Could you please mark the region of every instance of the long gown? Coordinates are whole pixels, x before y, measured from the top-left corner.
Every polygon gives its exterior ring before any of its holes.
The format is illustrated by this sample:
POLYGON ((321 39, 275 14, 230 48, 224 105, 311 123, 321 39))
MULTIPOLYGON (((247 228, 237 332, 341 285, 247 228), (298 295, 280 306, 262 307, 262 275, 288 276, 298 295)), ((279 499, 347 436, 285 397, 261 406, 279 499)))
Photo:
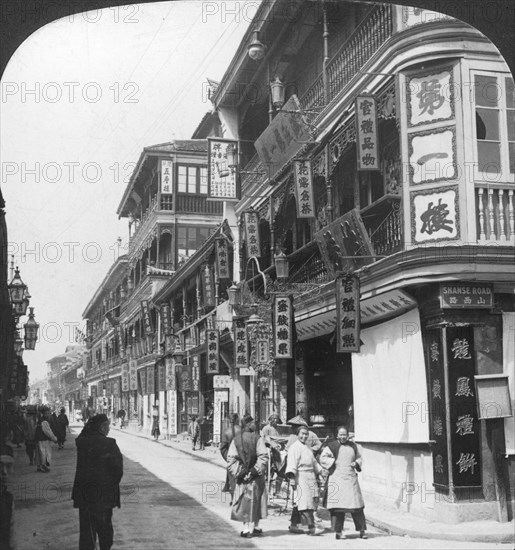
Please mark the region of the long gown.
POLYGON ((294 503, 298 508, 299 511, 308 510, 315 510, 317 507, 317 500, 319 497, 319 489, 317 481, 317 476, 322 472, 322 468, 315 458, 313 453, 307 445, 297 440, 288 450, 286 474, 290 473, 294 474, 297 487, 294 493, 294 503))

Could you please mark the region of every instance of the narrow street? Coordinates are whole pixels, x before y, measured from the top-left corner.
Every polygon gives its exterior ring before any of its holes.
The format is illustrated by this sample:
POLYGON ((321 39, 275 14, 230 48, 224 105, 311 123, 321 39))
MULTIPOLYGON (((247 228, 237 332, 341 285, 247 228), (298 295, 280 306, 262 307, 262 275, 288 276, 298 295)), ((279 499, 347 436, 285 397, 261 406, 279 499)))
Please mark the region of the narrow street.
MULTIPOLYGON (((264 535, 246 541, 239 537, 240 524, 230 521, 229 497, 220 491, 225 474, 222 459, 217 455, 214 461, 212 450, 199 452, 198 456, 127 433, 113 430, 111 434, 117 441, 124 456, 124 476, 121 487, 123 507, 114 510, 113 519, 115 534, 113 548, 132 550, 148 549, 219 548, 259 548, 264 549, 301 548, 371 548, 425 548, 429 549, 444 548, 468 549, 509 548, 508 544, 490 544, 409 538, 388 535, 370 527, 368 540, 357 539, 354 531, 349 529, 351 522, 347 523, 348 541, 337 541, 328 528, 324 535, 315 539, 309 536, 289 534, 287 530, 289 513, 281 514, 279 505, 270 507, 268 519, 262 523, 264 535)), ((15 449, 16 469, 8 484, 15 497, 18 550, 69 550, 78 547, 78 512, 73 509, 70 498, 75 468, 75 453, 74 436, 80 432, 77 426, 68 438, 63 451, 54 450, 50 474, 37 473, 34 467, 28 465, 23 448, 15 449)))

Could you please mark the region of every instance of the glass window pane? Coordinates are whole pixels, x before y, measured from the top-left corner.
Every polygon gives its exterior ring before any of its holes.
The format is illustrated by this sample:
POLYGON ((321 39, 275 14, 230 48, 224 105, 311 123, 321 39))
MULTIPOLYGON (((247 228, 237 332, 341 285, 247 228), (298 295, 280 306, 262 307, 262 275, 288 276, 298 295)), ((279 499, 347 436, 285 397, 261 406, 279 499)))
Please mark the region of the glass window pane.
POLYGON ((515 110, 508 110, 507 113, 508 135, 508 140, 511 141, 515 141, 515 110))
POLYGON ((179 166, 178 169, 178 192, 185 193, 186 191, 187 168, 187 167, 183 166, 179 166))
POLYGON ((208 179, 207 168, 203 166, 200 170, 200 193, 203 194, 207 194, 208 190, 208 186, 207 183, 208 179))
POLYGON ((196 250, 196 229, 194 228, 188 228, 188 247, 186 248, 196 250))
POLYGON ((506 93, 506 106, 509 108, 515 108, 515 97, 514 82, 513 78, 509 77, 505 77, 506 93))
POLYGON ((194 167, 189 167, 188 170, 188 192, 191 193, 196 193, 196 181, 197 169, 194 167))
POLYGON ((480 172, 500 173, 500 143, 494 143, 484 142, 478 141, 478 168, 480 172))
POLYGON ((480 119, 484 127, 484 138, 480 138, 480 134, 478 131, 478 139, 493 140, 499 140, 499 113, 497 110, 487 109, 477 109, 477 115, 480 119))
POLYGON ((509 153, 510 169, 510 173, 515 174, 515 143, 509 143, 509 153))
POLYGON ((475 78, 475 97, 476 105, 488 107, 496 107, 501 94, 499 85, 497 82, 497 78, 492 76, 476 75, 475 78))

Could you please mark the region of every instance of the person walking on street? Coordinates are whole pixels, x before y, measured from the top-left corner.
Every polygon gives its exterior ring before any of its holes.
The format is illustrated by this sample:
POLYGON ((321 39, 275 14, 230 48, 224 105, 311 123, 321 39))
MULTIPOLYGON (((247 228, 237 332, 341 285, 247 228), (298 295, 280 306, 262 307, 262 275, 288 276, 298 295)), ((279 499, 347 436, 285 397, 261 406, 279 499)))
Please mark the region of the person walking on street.
POLYGON ((26 417, 24 421, 24 433, 25 445, 26 453, 29 459, 29 464, 34 466, 34 461, 37 442, 36 441, 37 413, 35 406, 27 406, 27 412, 26 417))
POLYGON ((158 409, 155 405, 154 408, 152 415, 153 420, 152 421, 151 435, 153 436, 155 441, 158 441, 160 435, 159 420, 159 411, 158 409))
MULTIPOLYGON (((225 430, 221 438, 220 447, 220 451, 224 460, 227 462, 230 445, 236 434, 240 433, 241 429, 239 425, 239 416, 237 413, 233 413, 230 418, 230 427, 225 430)), ((226 469, 226 478, 225 485, 222 492, 229 492, 231 495, 231 506, 232 504, 232 499, 236 483, 236 479, 232 475, 228 469, 226 469)))
POLYGON ((113 538, 112 512, 114 507, 120 508, 120 482, 123 476, 123 458, 114 438, 108 437, 111 422, 105 414, 98 414, 89 420, 76 440, 77 454, 77 461, 76 472, 72 491, 73 507, 79 509, 79 550, 92 550, 96 548, 96 540, 98 536, 100 550, 108 550, 112 547, 113 538))
POLYGON ((209 429, 210 423, 206 417, 202 417, 199 423, 199 450, 205 450, 205 447, 209 440, 209 429))
POLYGON ((188 427, 188 433, 190 436, 192 440, 192 446, 193 444, 192 450, 195 451, 196 449, 196 445, 199 437, 200 429, 198 421, 196 416, 192 416, 191 419, 190 423, 188 427))
POLYGON ((57 417, 55 421, 55 434, 57 438, 58 446, 59 451, 64 448, 64 443, 66 439, 66 430, 69 429, 69 421, 64 408, 60 408, 60 413, 57 417))
POLYGON ((52 451, 51 442, 57 443, 57 439, 50 426, 51 416, 50 408, 44 407, 41 409, 42 415, 36 429, 36 434, 35 434, 39 452, 39 463, 36 471, 49 472, 51 463, 52 451))
POLYGON ((362 458, 358 446, 348 439, 348 429, 344 426, 339 426, 337 432, 337 439, 328 444, 322 451, 320 458, 320 463, 323 468, 329 471, 328 483, 331 487, 330 495, 326 497, 326 507, 330 510, 332 526, 335 533, 336 539, 344 539, 343 528, 346 511, 351 513, 356 529, 360 534, 360 538, 366 539, 366 521, 364 513, 364 503, 357 477, 357 472, 361 471, 362 458))
POLYGON ((119 423, 120 429, 123 429, 124 427, 125 419, 126 415, 126 411, 124 409, 120 409, 117 414, 117 418, 119 419, 119 423))
POLYGON ((227 457, 228 461, 227 467, 236 481, 236 489, 234 497, 234 502, 231 513, 231 519, 243 522, 243 529, 239 535, 244 538, 251 538, 262 534, 262 529, 258 528, 259 520, 267 518, 267 494, 265 477, 268 461, 268 452, 263 440, 257 432, 253 418, 247 414, 242 420, 240 433, 236 433, 230 445, 227 457))
MULTIPOLYGON (((309 429, 305 426, 299 426, 297 433, 297 442, 293 443, 289 449, 287 459, 286 475, 290 481, 290 485, 294 492, 294 504, 297 508, 303 521, 308 527, 308 534, 313 535, 321 535, 324 530, 315 526, 314 512, 317 508, 319 496, 319 484, 321 481, 322 468, 315 458, 313 453, 306 443, 309 436, 309 429)), ((305 531, 295 526, 292 518, 292 526, 290 526, 290 532, 297 533, 305 533, 305 531)))

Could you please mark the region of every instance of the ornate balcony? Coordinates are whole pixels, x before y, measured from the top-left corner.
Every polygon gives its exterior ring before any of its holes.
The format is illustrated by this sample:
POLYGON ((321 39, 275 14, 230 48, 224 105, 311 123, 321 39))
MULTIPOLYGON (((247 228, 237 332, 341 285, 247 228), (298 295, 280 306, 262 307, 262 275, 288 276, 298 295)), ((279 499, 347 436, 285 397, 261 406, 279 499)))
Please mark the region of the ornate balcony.
POLYGON ((475 189, 476 199, 476 214, 477 236, 478 241, 482 243, 487 242, 495 242, 509 244, 515 244, 515 224, 514 220, 515 200, 514 195, 515 185, 511 184, 494 184, 484 185, 478 184, 475 189))

